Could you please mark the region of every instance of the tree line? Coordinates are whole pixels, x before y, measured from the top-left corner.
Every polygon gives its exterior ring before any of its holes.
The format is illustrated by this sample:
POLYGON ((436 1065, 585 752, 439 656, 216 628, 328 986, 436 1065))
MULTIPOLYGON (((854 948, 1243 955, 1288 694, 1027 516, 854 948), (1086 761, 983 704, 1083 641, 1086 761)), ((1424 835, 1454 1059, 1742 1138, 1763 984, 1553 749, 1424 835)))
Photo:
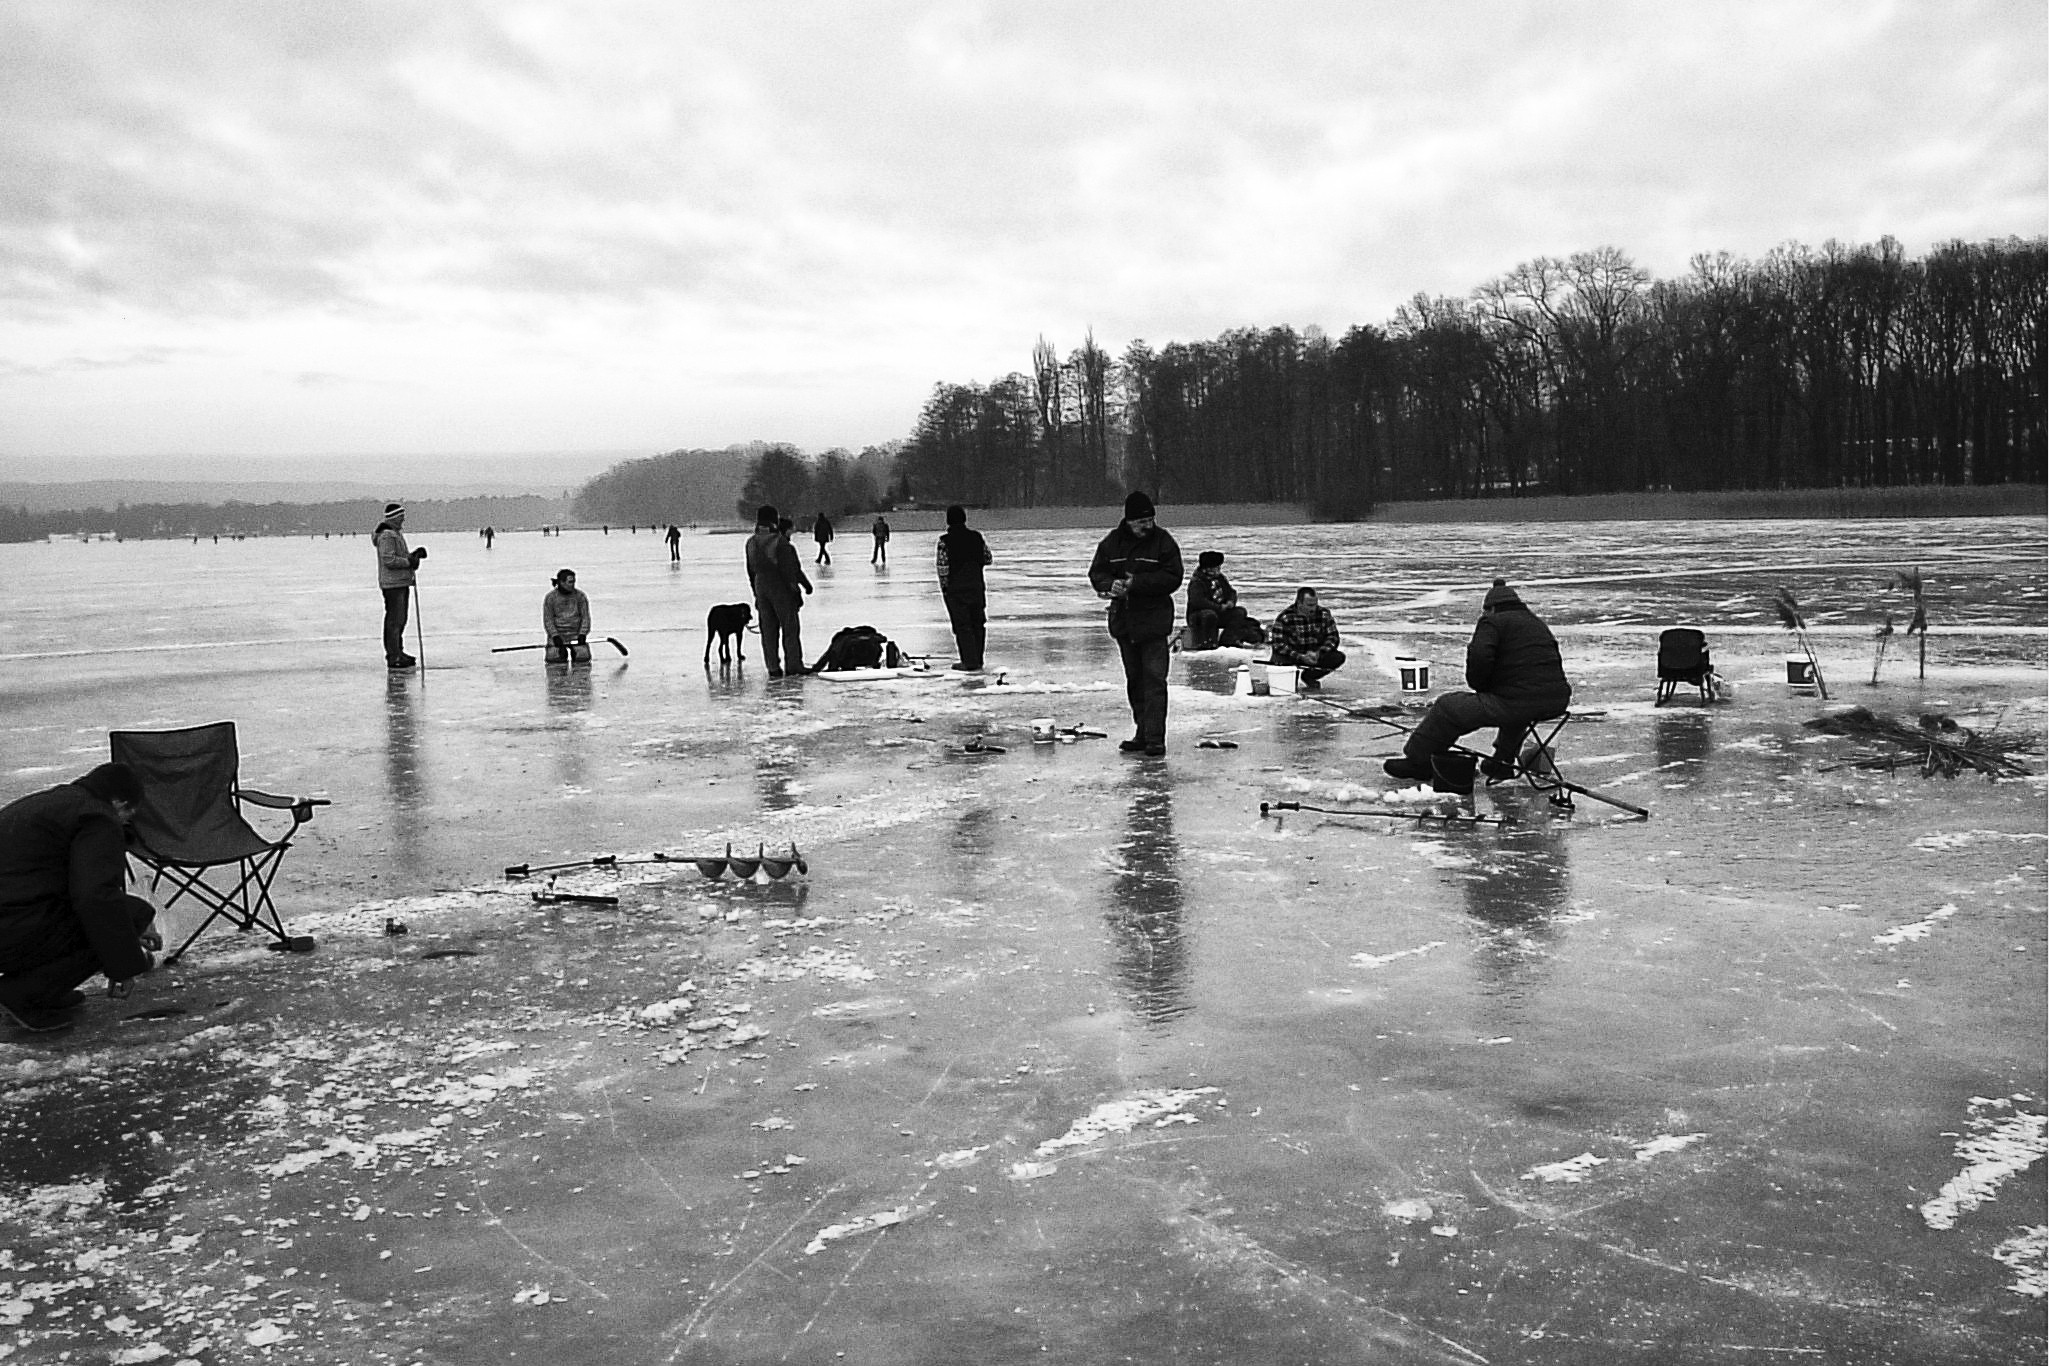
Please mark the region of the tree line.
POLYGON ((1701 491, 2043 482, 2045 475, 2045 333, 2049 247, 2044 238, 1945 243, 1914 260, 1890 236, 1870 245, 1785 246, 1754 262, 1723 253, 1696 257, 1684 277, 1659 282, 1616 248, 1534 259, 1460 297, 1416 296, 1383 325, 1356 325, 1335 341, 1314 326, 1233 329, 1212 340, 1153 346, 1135 340, 1113 359, 1090 338, 1063 359, 1041 338, 1030 369, 987 383, 938 383, 901 452, 902 479, 925 501, 1017 505, 1112 502, 1133 486, 1177 502, 1302 501, 1337 516, 1364 514, 1380 501, 1678 490, 1701 491))
POLYGON ((901 495, 893 474, 898 443, 867 447, 857 455, 838 447, 813 457, 788 444, 755 442, 722 450, 682 450, 622 463, 585 483, 571 504, 576 518, 583 522, 652 523, 722 522, 733 517, 751 523, 760 504, 772 504, 799 521, 822 511, 835 518, 892 505, 901 495))
MULTIPOLYGON (((32 511, 25 507, 0 506, 0 542, 26 542, 61 536, 111 534, 122 539, 146 539, 251 536, 367 534, 381 519, 383 504, 372 499, 309 503, 122 503, 111 509, 32 511)), ((523 496, 428 500, 407 505, 409 531, 474 530, 488 525, 508 529, 560 523, 564 507, 557 499, 523 496)))

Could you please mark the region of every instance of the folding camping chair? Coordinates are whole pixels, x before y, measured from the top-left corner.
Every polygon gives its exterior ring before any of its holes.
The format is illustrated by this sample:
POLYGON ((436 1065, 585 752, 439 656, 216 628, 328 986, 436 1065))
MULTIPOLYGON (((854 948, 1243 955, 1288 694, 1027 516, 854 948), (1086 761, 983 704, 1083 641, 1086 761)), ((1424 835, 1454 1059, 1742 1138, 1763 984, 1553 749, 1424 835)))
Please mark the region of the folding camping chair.
POLYGON ((1699 689, 1702 703, 1715 701, 1718 691, 1718 678, 1714 673, 1704 633, 1697 629, 1681 627, 1664 630, 1660 635, 1657 661, 1658 681, 1655 705, 1662 705, 1671 699, 1680 685, 1691 685, 1699 689))
POLYGON ((210 910, 196 929, 163 961, 174 964, 207 927, 223 915, 241 932, 259 930, 271 937, 270 949, 306 953, 314 948, 313 937, 288 934, 272 901, 270 886, 296 831, 326 799, 283 796, 240 788, 236 724, 224 722, 169 731, 120 731, 109 733, 112 760, 131 766, 143 785, 143 798, 128 829, 128 853, 152 871, 151 891, 167 880, 175 887, 164 908, 189 895, 210 910), (278 839, 266 839, 243 818, 242 803, 291 812, 293 826, 278 839))

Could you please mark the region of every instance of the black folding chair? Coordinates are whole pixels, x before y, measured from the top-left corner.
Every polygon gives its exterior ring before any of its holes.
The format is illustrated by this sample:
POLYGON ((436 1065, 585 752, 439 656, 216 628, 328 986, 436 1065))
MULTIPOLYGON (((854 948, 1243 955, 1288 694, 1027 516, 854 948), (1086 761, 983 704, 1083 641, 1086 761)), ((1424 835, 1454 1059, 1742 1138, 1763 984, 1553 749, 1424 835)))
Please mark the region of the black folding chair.
POLYGON ((326 800, 284 796, 240 788, 236 724, 226 721, 169 731, 119 731, 110 733, 111 758, 132 767, 143 785, 143 796, 128 830, 128 853, 152 871, 152 891, 167 880, 174 889, 163 909, 188 896, 209 909, 199 926, 163 961, 173 964, 215 920, 225 916, 240 932, 260 931, 270 936, 273 951, 311 952, 314 938, 288 934, 272 900, 270 886, 296 832, 326 800), (292 813, 292 827, 276 840, 263 837, 242 816, 242 803, 292 813))
POLYGON ((1671 699, 1680 685, 1691 685, 1699 689, 1702 703, 1716 700, 1717 683, 1704 633, 1696 628, 1670 628, 1660 633, 1657 664, 1658 681, 1655 705, 1662 705, 1671 699))

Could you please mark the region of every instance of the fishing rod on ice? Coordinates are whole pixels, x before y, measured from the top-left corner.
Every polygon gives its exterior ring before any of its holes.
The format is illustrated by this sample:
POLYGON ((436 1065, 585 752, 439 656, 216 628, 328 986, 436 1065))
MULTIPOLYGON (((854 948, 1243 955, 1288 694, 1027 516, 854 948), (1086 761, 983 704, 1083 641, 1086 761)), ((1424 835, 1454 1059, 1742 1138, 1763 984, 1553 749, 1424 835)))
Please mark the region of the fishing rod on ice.
POLYGON ((1304 811, 1346 817, 1383 817, 1446 825, 1479 825, 1512 826, 1518 823, 1509 815, 1496 817, 1428 811, 1405 811, 1385 809, 1355 809, 1331 808, 1290 801, 1261 801, 1260 812, 1263 819, 1271 812, 1304 811))
MULTIPOLYGON (((523 651, 549 648, 549 644, 544 642, 536 644, 527 644, 505 647, 493 647, 491 653, 501 653, 523 651)), ((622 656, 629 655, 629 651, 625 645, 616 638, 604 637, 603 640, 617 649, 622 656)))
MULTIPOLYGON (((1538 752, 1541 768, 1525 762, 1521 756, 1511 761, 1515 775, 1523 778, 1536 790, 1546 792, 1554 805, 1571 808, 1571 794, 1584 796, 1624 811, 1641 820, 1648 820, 1651 814, 1648 809, 1568 780, 1558 771, 1547 746, 1540 746, 1538 752)), ((1349 717, 1372 721, 1405 734, 1412 734, 1416 729, 1372 708, 1353 709, 1338 701, 1311 694, 1311 700, 1337 708, 1349 717)), ((1449 747, 1451 752, 1467 755, 1479 760, 1492 760, 1495 756, 1456 743, 1449 747)))
POLYGON ((723 856, 697 856, 656 852, 641 858, 621 858, 615 855, 605 855, 556 864, 517 864, 504 867, 505 879, 514 880, 573 869, 607 869, 633 865, 692 864, 705 878, 716 879, 722 877, 729 867, 741 880, 751 878, 757 870, 765 871, 771 879, 780 880, 793 871, 808 875, 808 864, 792 841, 788 858, 765 855, 765 844, 759 845, 756 857, 735 856, 730 841, 723 856))

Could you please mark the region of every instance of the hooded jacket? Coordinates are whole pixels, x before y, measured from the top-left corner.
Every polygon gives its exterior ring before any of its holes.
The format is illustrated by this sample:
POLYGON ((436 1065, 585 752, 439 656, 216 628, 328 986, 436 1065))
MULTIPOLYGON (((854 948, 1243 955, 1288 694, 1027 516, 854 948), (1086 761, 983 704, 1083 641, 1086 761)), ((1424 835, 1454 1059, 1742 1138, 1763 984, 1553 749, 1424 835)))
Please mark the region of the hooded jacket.
POLYGON ((1468 647, 1465 671, 1466 684, 1476 692, 1491 694, 1517 710, 1532 712, 1532 720, 1564 713, 1572 696, 1556 640, 1546 625, 1518 601, 1501 605, 1478 622, 1468 647))
POLYGON ((412 586, 416 581, 416 567, 406 540, 401 530, 388 522, 380 522, 373 532, 373 543, 378 563, 378 582, 380 589, 412 586))
POLYGON ((1111 599, 1108 610, 1108 629, 1113 638, 1134 643, 1164 639, 1175 631, 1174 593, 1182 584, 1184 572, 1180 548, 1172 536, 1156 524, 1144 536, 1135 535, 1127 522, 1120 522, 1097 546, 1087 577, 1099 595, 1107 593, 1115 580, 1128 577, 1129 586, 1125 597, 1111 599))
POLYGON ((794 548, 774 527, 758 526, 745 546, 745 561, 748 575, 757 603, 768 603, 783 614, 802 607, 802 591, 812 588, 794 548))
POLYGON ((0 809, 0 972, 20 953, 63 931, 64 921, 73 919, 110 980, 121 980, 147 970, 152 960, 137 938, 126 890, 127 869, 124 831, 112 805, 79 785, 69 783, 25 796, 0 809))

